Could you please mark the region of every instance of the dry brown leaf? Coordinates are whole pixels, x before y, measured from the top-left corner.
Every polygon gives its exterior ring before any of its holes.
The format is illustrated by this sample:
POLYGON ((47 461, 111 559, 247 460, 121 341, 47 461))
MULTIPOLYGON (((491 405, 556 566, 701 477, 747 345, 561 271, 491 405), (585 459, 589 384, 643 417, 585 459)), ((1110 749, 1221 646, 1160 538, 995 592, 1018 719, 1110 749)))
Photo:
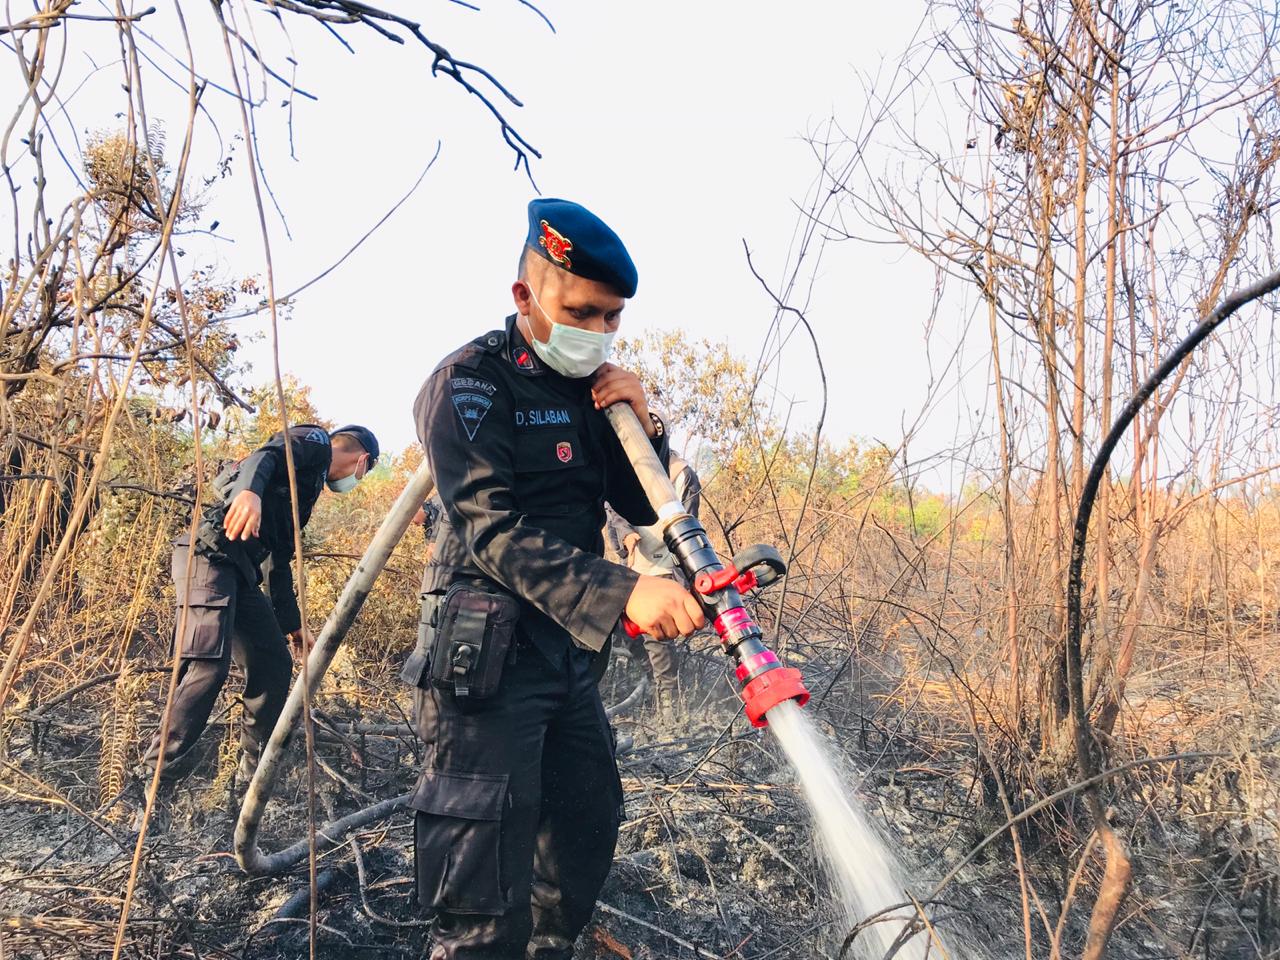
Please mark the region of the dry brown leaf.
POLYGON ((596 947, 596 953, 597 957, 614 956, 619 957, 623 960, 632 960, 633 956, 631 950, 616 939, 603 926, 596 926, 593 936, 596 947))

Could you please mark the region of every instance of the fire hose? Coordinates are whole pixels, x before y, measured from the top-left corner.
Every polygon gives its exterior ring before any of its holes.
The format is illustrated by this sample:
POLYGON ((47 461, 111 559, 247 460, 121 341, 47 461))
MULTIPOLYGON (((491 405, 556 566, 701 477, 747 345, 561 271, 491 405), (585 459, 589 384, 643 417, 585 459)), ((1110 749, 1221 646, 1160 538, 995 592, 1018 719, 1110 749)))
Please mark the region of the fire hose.
MULTIPOLYGON (((662 465, 630 406, 618 405, 605 410, 663 527, 664 539, 694 588, 694 593, 720 637, 726 653, 733 657, 747 716, 754 726, 765 727, 767 711, 791 698, 802 705, 810 699, 797 669, 786 668, 763 642, 763 634, 743 604, 742 593, 777 581, 785 572, 785 564, 775 550, 764 545, 746 549, 728 567, 720 561, 702 525, 685 511, 662 465)), ((339 647, 413 515, 435 485, 424 460, 390 510, 339 597, 308 658, 309 692, 314 696, 339 647)), ((306 839, 272 855, 258 847, 261 819, 283 767, 284 752, 302 712, 303 674, 299 674, 251 780, 237 821, 233 845, 238 865, 249 874, 267 875, 283 871, 308 856, 306 839)), ((408 800, 403 794, 316 829, 317 848, 339 844, 350 831, 392 813, 408 800)), ((637 626, 623 624, 630 633, 638 632, 637 626)))
MULTIPOLYGON (((308 656, 306 672, 300 671, 247 789, 235 829, 233 847, 238 864, 247 874, 264 875, 282 872, 308 856, 308 843, 306 839, 274 854, 265 854, 257 845, 261 819, 283 767, 284 754, 293 729, 302 713, 304 676, 309 682, 309 694, 314 696, 341 643, 414 514, 435 486, 425 460, 396 500, 349 579, 308 656)), ((316 830, 317 848, 341 842, 349 831, 390 813, 408 798, 401 795, 316 830)))
MULTIPOLYGON (((662 528, 663 540, 692 586, 692 592, 718 634, 725 653, 733 659, 747 718, 755 727, 766 727, 768 710, 789 699, 803 706, 810 696, 797 669, 786 667, 763 642, 763 633, 744 604, 742 595, 753 589, 768 586, 786 574, 786 564, 774 548, 760 544, 744 549, 727 565, 720 560, 701 522, 686 512, 666 472, 631 407, 617 403, 604 411, 620 440, 662 528)), ((641 635, 638 627, 624 617, 623 627, 632 638, 641 635)))
MULTIPOLYGON (((1067 642, 1065 648, 1065 661, 1071 717, 1073 721, 1077 759, 1082 779, 1090 779, 1098 774, 1099 766, 1088 721, 1088 708, 1084 700, 1082 635, 1083 629, 1082 601, 1084 560, 1092 511, 1112 454, 1143 407, 1161 385, 1221 324, 1242 307, 1265 295, 1280 289, 1280 270, 1227 297, 1198 323, 1195 327, 1146 379, 1117 416, 1098 450, 1083 488, 1075 519, 1067 585, 1067 642)), ((1101 802, 1097 801, 1094 818, 1101 819, 1101 802)), ((1088 795, 1096 799, 1096 785, 1088 795)))

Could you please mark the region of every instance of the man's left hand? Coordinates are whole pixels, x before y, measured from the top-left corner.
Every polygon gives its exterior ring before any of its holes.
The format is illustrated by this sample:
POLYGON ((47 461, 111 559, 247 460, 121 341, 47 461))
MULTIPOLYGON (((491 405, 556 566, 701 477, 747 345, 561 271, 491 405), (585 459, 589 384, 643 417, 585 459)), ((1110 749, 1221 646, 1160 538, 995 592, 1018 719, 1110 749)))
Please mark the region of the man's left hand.
POLYGON ((630 405, 649 437, 654 437, 657 431, 650 417, 644 390, 639 378, 633 373, 610 363, 605 363, 596 372, 592 388, 592 394, 596 409, 600 410, 619 402, 625 402, 630 405))

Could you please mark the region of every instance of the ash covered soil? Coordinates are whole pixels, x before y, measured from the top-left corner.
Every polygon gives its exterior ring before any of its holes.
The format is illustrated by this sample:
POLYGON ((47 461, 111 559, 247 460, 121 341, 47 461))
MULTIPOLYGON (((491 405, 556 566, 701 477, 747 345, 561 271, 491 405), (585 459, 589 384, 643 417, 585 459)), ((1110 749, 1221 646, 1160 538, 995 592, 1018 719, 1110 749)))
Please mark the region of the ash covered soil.
MULTIPOLYGON (((748 726, 719 655, 704 638, 685 663, 685 712, 675 721, 656 718, 650 698, 634 698, 615 718, 627 812, 610 877, 575 956, 582 958, 732 957, 753 960, 839 956, 847 928, 830 896, 802 798, 773 738, 748 726)), ((10 725, 0 790, 0 957, 47 958, 111 957, 137 835, 142 786, 126 777, 116 797, 102 797, 102 695, 91 689, 43 714, 33 706, 10 725)), ((240 797, 233 784, 235 701, 228 696, 205 738, 208 759, 183 785, 162 797, 149 828, 121 955, 127 957, 279 958, 308 956, 307 862, 283 875, 257 879, 243 875, 229 852, 240 797)), ((906 869, 906 885, 919 898, 1001 820, 983 804, 969 745, 916 736, 890 715, 877 716, 845 686, 816 683, 810 711, 838 755, 856 771, 850 786, 906 869)), ((402 810, 319 855, 316 957, 422 957, 426 933, 413 899, 411 814, 402 810)), ((419 746, 390 698, 382 711, 322 696, 316 729, 316 820, 322 823, 408 790, 417 774, 419 746)), ((1022 952, 1021 905, 1010 845, 1003 840, 986 848, 926 911, 958 956, 1014 957, 1022 952)), ((296 765, 283 779, 265 817, 260 845, 274 852, 306 836, 305 773, 296 765)), ((606 704, 625 702, 643 676, 640 664, 617 657, 602 686, 606 704)), ((139 713, 131 761, 157 721, 164 677, 154 677, 139 713)), ((241 689, 234 675, 227 693, 241 689)))

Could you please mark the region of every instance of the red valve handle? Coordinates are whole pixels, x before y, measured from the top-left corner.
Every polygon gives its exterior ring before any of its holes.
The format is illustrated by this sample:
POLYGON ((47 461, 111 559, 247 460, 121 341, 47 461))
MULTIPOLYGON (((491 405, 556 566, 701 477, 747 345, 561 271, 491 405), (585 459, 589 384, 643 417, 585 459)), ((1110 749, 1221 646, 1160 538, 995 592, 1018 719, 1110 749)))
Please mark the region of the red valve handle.
POLYGON ((719 570, 709 573, 702 573, 697 576, 694 583, 695 590, 704 596, 708 596, 723 589, 731 584, 738 578, 739 574, 731 563, 719 570))
POLYGON ((723 589, 731 584, 742 594, 758 587, 758 579, 753 569, 741 574, 731 563, 717 572, 700 574, 695 580, 694 585, 695 590, 704 596, 708 596, 723 589))

